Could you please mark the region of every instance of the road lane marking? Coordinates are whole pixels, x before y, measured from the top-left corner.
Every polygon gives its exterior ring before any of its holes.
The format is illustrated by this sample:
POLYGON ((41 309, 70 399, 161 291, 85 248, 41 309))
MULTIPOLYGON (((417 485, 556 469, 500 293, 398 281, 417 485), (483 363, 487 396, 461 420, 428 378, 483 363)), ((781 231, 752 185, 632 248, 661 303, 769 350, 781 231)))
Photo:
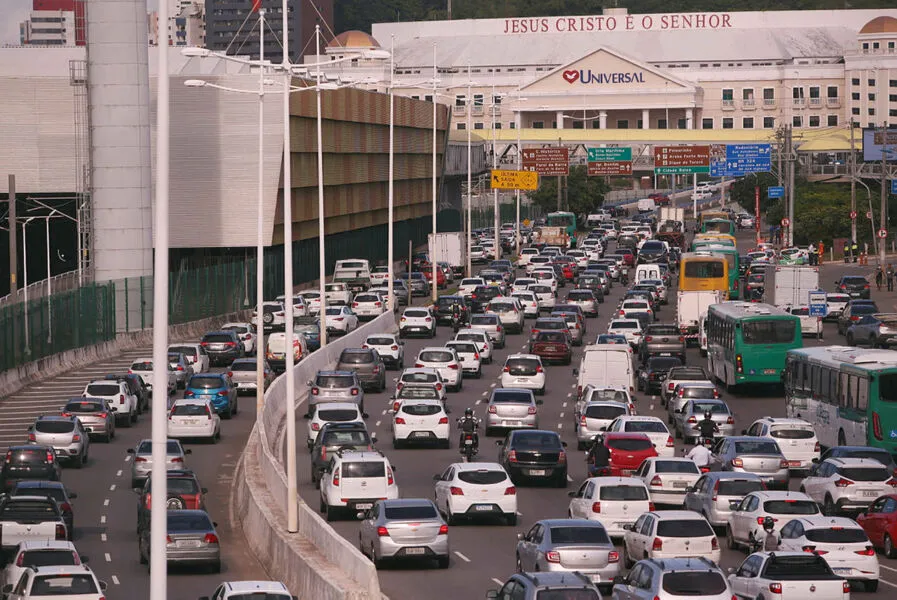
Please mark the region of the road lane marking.
POLYGON ((104 557, 105 557, 106 562, 111 562, 111 556, 109 553, 105 553, 104 557))
POLYGON ((894 588, 897 588, 897 584, 892 583, 886 580, 880 578, 879 580, 880 582, 885 584, 894 588))
POLYGON ((104 507, 108 507, 110 502, 108 498, 106 498, 105 500, 104 498, 103 505, 104 507))
POLYGON ((479 405, 482 401, 481 399, 477 399, 474 403, 475 405, 479 405))
POLYGON ((565 414, 564 412, 560 412, 559 414, 559 418, 564 418, 565 414))
POLYGON ((557 429, 562 429, 563 425, 562 423, 558 423, 557 425, 557 429))
POLYGON ((381 424, 381 421, 378 420, 375 424, 375 428, 379 428, 381 424))
POLYGON ((124 459, 125 462, 130 462, 131 458, 131 456, 130 455, 126 455, 124 459))
POLYGON ((463 554, 457 551, 452 552, 459 558, 468 563, 472 561, 471 560, 463 554))
POLYGON ((493 382, 493 383, 490 384, 490 388, 495 388, 497 384, 493 382))
POLYGON ((880 563, 880 568, 882 568, 890 571, 897 572, 897 568, 888 567, 888 566, 881 564, 880 563))
POLYGON ((122 470, 118 470, 116 474, 117 477, 119 477, 121 476, 123 472, 122 470))
POLYGON ((521 517, 524 515, 520 512, 518 511, 516 512, 517 516, 521 517))
POLYGON ((572 396, 572 392, 571 392, 567 394, 567 398, 571 398, 572 396))
POLYGON ((488 391, 484 391, 483 393, 482 391, 482 396, 486 396, 490 393, 488 391))
POLYGON ((562 403, 562 408, 566 408, 568 403, 566 401, 562 403))
POLYGON ((385 416, 386 415, 388 411, 385 409, 384 409, 381 414, 385 416))
POLYGON ((101 533, 101 541, 106 542, 107 540, 107 534, 105 533, 101 533))
POLYGON ((496 578, 491 578, 491 580, 497 584, 497 585, 502 586, 504 585, 504 582, 496 578))
POLYGON ((573 481, 572 476, 571 478, 568 474, 567 476, 567 481, 570 483, 574 482, 573 481))
POLYGON ((103 524, 107 523, 106 522, 106 515, 102 515, 100 519, 100 523, 103 524))
POLYGON ((120 582, 117 576, 116 575, 112 575, 111 578, 112 580, 114 585, 120 585, 120 582))

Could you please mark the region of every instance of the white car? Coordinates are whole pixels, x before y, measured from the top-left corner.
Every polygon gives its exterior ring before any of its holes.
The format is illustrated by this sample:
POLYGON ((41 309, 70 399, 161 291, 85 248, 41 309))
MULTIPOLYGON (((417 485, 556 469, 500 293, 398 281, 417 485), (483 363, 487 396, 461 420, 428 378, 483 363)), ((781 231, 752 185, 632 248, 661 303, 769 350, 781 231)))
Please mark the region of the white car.
POLYGON ((58 600, 104 600, 107 594, 107 582, 97 580, 95 573, 85 564, 50 566, 44 566, 41 562, 41 566, 35 565, 24 570, 20 579, 8 593, 4 595, 7 600, 32 600, 51 598, 58 600))
POLYGON ((552 260, 552 257, 541 253, 539 255, 532 257, 525 267, 525 274, 529 277, 533 277, 533 272, 537 269, 546 267, 552 260))
POLYGON ((538 355, 521 353, 509 355, 502 370, 499 387, 506 388, 520 388, 533 390, 535 394, 544 395, 546 383, 546 376, 541 359, 538 355))
POLYGON ((333 521, 342 511, 353 517, 357 512, 370 510, 377 499, 395 499, 399 497, 399 491, 392 466, 387 458, 377 450, 339 450, 330 455, 330 461, 323 473, 320 484, 320 511, 325 514, 328 521, 333 521))
POLYGON ((491 337, 484 331, 477 329, 465 328, 460 330, 455 336, 454 341, 469 341, 475 343, 480 354, 481 361, 486 364, 491 364, 494 350, 491 337))
POLYGON ((351 309, 360 320, 371 320, 383 314, 387 309, 386 304, 378 293, 364 292, 359 292, 355 296, 351 305, 351 309))
POLYGON ((465 377, 469 376, 474 378, 478 378, 482 377, 482 358, 475 341, 465 341, 453 340, 446 343, 445 346, 453 349, 461 364, 461 367, 465 377))
MULTIPOLYGON (((82 394, 85 397, 105 399, 115 413, 116 425, 130 427, 138 421, 138 398, 130 393, 128 386, 125 382, 113 380, 96 380, 87 384, 82 394)), ((169 366, 169 374, 172 374, 169 366)))
POLYGON ((476 313, 471 315, 469 319, 468 328, 483 331, 491 338, 494 347, 503 349, 506 343, 505 330, 499 315, 492 313, 476 313))
POLYGON ((529 263, 531 259, 539 254, 538 250, 534 248, 524 248, 520 250, 520 255, 518 259, 516 264, 517 268, 525 268, 529 263))
POLYGON ((643 481, 632 477, 594 477, 585 480, 578 490, 569 492, 570 500, 568 508, 568 517, 596 520, 602 523, 611 537, 623 537, 626 532, 625 525, 632 525, 640 515, 654 510, 654 506, 649 497, 649 492, 643 481))
MULTIPOLYGON (((302 295, 296 294, 293 298, 293 311, 294 317, 304 316, 308 316, 308 306, 305 299, 302 295)), ((285 295, 280 295, 274 299, 285 306, 285 295)))
POLYGON ((727 579, 734 599, 753 598, 774 598, 778 600, 798 600, 810 598, 814 600, 850 600, 851 594, 850 582, 839 577, 832 571, 824 557, 817 554, 804 552, 764 552, 752 553, 727 579), (767 590, 769 595, 763 595, 767 590))
POLYGON ((726 537, 729 550, 743 545, 749 547, 756 542, 762 544, 766 537, 762 524, 766 517, 772 517, 774 521, 774 532, 778 532, 790 519, 801 516, 811 516, 820 514, 817 504, 805 493, 786 491, 758 491, 747 494, 733 511, 726 527, 726 537))
MULTIPOLYGON (((168 348, 168 352, 172 353, 176 352, 184 354, 189 364, 192 366, 194 374, 206 373, 210 368, 210 358, 205 349, 200 343, 180 343, 178 344, 171 344, 168 348)), ((253 337, 253 347, 255 343, 255 335, 256 329, 254 324, 251 329, 253 337)))
POLYGON ((389 280, 389 269, 388 265, 379 265, 372 268, 370 276, 371 286, 387 285, 389 280))
POLYGON ((577 436, 577 448, 582 451, 586 450, 596 436, 604 432, 609 424, 616 418, 622 415, 635 414, 629 403, 610 401, 590 401, 581 405, 577 401, 577 408, 574 412, 574 426, 577 436))
POLYGON ((556 274, 552 268, 537 268, 529 275, 536 280, 540 284, 548 285, 551 288, 552 292, 556 293, 559 286, 559 283, 557 279, 556 274))
POLYGON ((524 326, 524 311, 521 303, 517 299, 506 297, 497 297, 489 302, 487 311, 498 315, 504 329, 507 333, 522 333, 524 326))
POLYGON ((849 294, 841 293, 828 293, 826 298, 827 306, 827 314, 825 318, 827 320, 836 320, 841 314, 848 304, 851 299, 849 294))
POLYGON ((843 511, 857 512, 866 510, 871 503, 881 496, 895 493, 897 483, 889 469, 876 460, 867 458, 845 458, 830 458, 815 466, 801 484, 801 490, 821 506, 824 514, 831 516, 843 511))
POLYGON ((445 383, 441 375, 440 371, 434 368, 406 368, 396 380, 396 392, 400 391, 405 385, 431 385, 437 392, 441 400, 445 402, 447 392, 445 383))
POLYGON ((802 335, 811 335, 821 339, 823 331, 823 324, 822 317, 818 316, 810 316, 810 309, 808 305, 787 307, 786 311, 795 316, 799 317, 802 335))
MULTIPOLYGON (((255 333, 256 329, 254 325, 250 323, 240 322, 228 322, 219 328, 224 331, 230 330, 235 332, 242 343, 245 355, 251 355, 256 349, 257 337, 255 333)), ((182 352, 177 346, 169 346, 169 352, 182 352)), ((189 355, 185 354, 185 356, 192 366, 193 362, 189 355)), ((194 373, 198 372, 194 367, 194 373)))
POLYGON ((399 370, 404 369, 404 341, 398 339, 397 334, 385 333, 369 335, 362 346, 364 348, 371 348, 377 350, 386 366, 393 369, 399 370))
POLYGON ((527 290, 516 290, 511 292, 511 297, 519 301, 523 308, 524 318, 538 318, 540 311, 540 304, 534 292, 527 290))
POLYGON ((303 298, 307 306, 308 316, 317 315, 320 313, 321 303, 321 296, 319 290, 304 290, 297 293, 297 295, 303 298))
POLYGON ((818 461, 820 453, 820 445, 812 424, 801 418, 764 417, 755 421, 746 431, 746 435, 771 439, 778 444, 783 456, 789 461, 789 469, 804 471, 809 470, 813 464, 814 459, 818 461))
POLYGON ((535 279, 527 277, 519 277, 514 280, 511 286, 511 292, 526 291, 529 286, 537 283, 535 279))
POLYGON ((415 368, 432 368, 438 371, 446 385, 450 389, 455 392, 459 392, 463 385, 463 377, 460 362, 452 349, 446 347, 432 346, 421 349, 415 361, 415 368))
MULTIPOLYGON (((131 365, 128 372, 130 374, 135 374, 139 375, 150 392, 152 392, 154 375, 153 362, 152 358, 141 358, 135 360, 131 365)), ((177 388, 177 373, 173 371, 169 365, 167 370, 168 378, 168 384, 167 395, 170 396, 176 392, 177 388)))
POLYGON ((693 460, 683 457, 652 457, 645 459, 633 475, 633 477, 640 479, 647 485, 652 501, 656 504, 683 506, 686 493, 688 488, 694 485, 702 474, 693 460))
POLYGON ((649 416, 625 415, 614 419, 608 427, 607 432, 644 433, 649 437, 659 456, 666 457, 673 457, 675 452, 674 439, 667 426, 660 418, 649 416))
POLYGON ((0 587, 7 585, 15 586, 24 572, 31 566, 43 567, 56 565, 61 566, 82 564, 83 561, 73 543, 65 540, 48 540, 44 541, 24 541, 20 542, 14 552, 10 555, 10 559, 3 572, 3 580, 0 587))
POLYGON ((586 267, 589 259, 586 252, 580 249, 576 249, 574 250, 567 250, 566 256, 576 259, 575 260, 578 268, 582 269, 586 267))
POLYGON ((528 285, 528 291, 534 294, 538 303, 539 312, 552 311, 556 304, 556 292, 552 290, 551 286, 541 283, 528 285))
POLYGON ((405 337, 412 334, 433 338, 436 334, 436 320, 430 311, 425 308, 406 308, 401 315, 399 322, 399 334, 401 338, 405 337))
POLYGON ((629 343, 631 347, 636 348, 639 344, 641 339, 642 331, 641 322, 637 319, 615 318, 610 321, 607 328, 607 334, 623 335, 629 343))
POLYGON ((328 306, 347 306, 351 304, 352 298, 352 293, 347 284, 343 283, 327 283, 324 288, 325 294, 325 299, 328 306))
POLYGON ((622 302, 618 310, 619 317, 623 318, 641 313, 646 313, 654 317, 654 313, 647 300, 637 299, 627 299, 622 302))
POLYGON ((516 488, 504 468, 496 463, 473 462, 469 463, 452 463, 441 474, 434 476, 435 486, 434 494, 436 506, 445 517, 448 524, 453 525, 462 518, 471 519, 486 517, 502 517, 509 526, 517 525, 517 501, 516 488))
POLYGON ((879 577, 879 560, 865 530, 853 520, 848 518, 815 516, 795 518, 786 524, 780 531, 778 551, 815 552, 823 556, 836 575, 852 581, 863 582, 865 592, 873 592, 877 590, 879 577))
MULTIPOLYGON (((285 324, 284 313, 284 308, 281 302, 268 301, 263 303, 263 311, 262 320, 267 332, 269 328, 278 329, 283 329, 285 324)), ((256 323, 258 318, 257 310, 253 309, 250 320, 251 322, 256 323)))
POLYGON ((168 421, 168 437, 176 439, 195 438, 204 438, 213 442, 217 442, 220 436, 220 418, 209 400, 191 399, 179 399, 174 402, 169 412, 168 421))
POLYGON ((642 284, 654 286, 657 291, 660 303, 664 304, 668 303, 668 289, 661 279, 646 279, 639 282, 642 284))
POLYGON ((676 510, 666 510, 643 513, 633 525, 627 525, 623 541, 624 560, 627 567, 644 558, 658 559, 671 558, 706 557, 716 563, 720 561, 720 550, 717 537, 709 523, 703 516, 690 511, 676 510))
POLYGON ((327 306, 326 311, 325 322, 328 333, 338 333, 345 335, 357 329, 359 323, 357 317, 348 306, 327 306))
POLYGON ((438 400, 406 399, 400 403, 399 409, 395 413, 393 417, 393 447, 397 449, 413 443, 435 444, 444 448, 450 448, 451 444, 450 440, 451 430, 448 417, 443 402, 438 400))
POLYGON ((463 278, 458 288, 458 294, 468 299, 478 286, 485 286, 486 284, 484 279, 480 277, 473 278, 463 278))
POLYGON ((477 245, 473 245, 470 249, 468 254, 469 258, 472 263, 479 263, 483 262, 487 260, 487 255, 486 250, 483 246, 477 245))
POLYGON ((318 404, 310 417, 306 412, 306 418, 308 419, 307 434, 307 445, 310 450, 313 446, 319 432, 326 423, 335 422, 361 422, 368 416, 362 412, 358 404, 353 402, 332 402, 333 403, 318 404))

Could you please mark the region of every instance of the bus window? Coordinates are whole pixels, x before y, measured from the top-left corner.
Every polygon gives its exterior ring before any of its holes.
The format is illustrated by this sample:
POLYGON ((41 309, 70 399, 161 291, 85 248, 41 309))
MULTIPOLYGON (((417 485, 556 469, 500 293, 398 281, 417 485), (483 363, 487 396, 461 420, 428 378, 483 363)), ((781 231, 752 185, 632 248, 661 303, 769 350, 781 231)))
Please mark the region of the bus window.
POLYGON ((891 373, 887 374, 884 374, 879 377, 879 395, 881 400, 889 402, 897 402, 897 373, 891 373))
POLYGON ((868 405, 868 396, 869 380, 866 378, 859 378, 858 392, 857 409, 863 412, 866 412, 868 405))
POLYGON ((719 278, 724 277, 724 268, 721 262, 717 261, 697 261, 693 260, 685 263, 684 273, 686 277, 701 278, 719 278))
POLYGON ((744 322, 742 326, 742 339, 747 344, 765 344, 788 343, 793 342, 796 328, 793 320, 756 320, 744 322))

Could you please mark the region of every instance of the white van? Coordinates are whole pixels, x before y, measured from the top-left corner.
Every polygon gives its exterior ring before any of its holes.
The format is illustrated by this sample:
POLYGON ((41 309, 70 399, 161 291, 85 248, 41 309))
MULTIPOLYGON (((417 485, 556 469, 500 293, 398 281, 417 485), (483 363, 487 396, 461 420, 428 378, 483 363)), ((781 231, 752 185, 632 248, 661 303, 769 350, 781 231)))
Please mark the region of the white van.
POLYGON ((651 212, 655 210, 656 206, 655 200, 650 198, 643 199, 639 199, 637 203, 637 208, 639 213, 651 212))
MULTIPOLYGON (((286 366, 286 337, 284 332, 276 332, 269 335, 266 344, 265 356, 272 369, 276 372, 283 372, 286 366)), ((294 364, 296 364, 308 354, 307 341, 304 335, 300 334, 293 334, 293 350, 294 364)))
POLYGON ((577 379, 577 397, 581 397, 584 387, 590 384, 597 387, 616 387, 627 389, 633 394, 635 387, 635 374, 629 346, 621 344, 601 344, 586 346, 583 351, 579 367, 572 372, 577 379))
POLYGON ((640 284, 643 280, 654 279, 662 279, 662 275, 659 264, 641 264, 636 267, 635 278, 634 280, 635 284, 640 284))

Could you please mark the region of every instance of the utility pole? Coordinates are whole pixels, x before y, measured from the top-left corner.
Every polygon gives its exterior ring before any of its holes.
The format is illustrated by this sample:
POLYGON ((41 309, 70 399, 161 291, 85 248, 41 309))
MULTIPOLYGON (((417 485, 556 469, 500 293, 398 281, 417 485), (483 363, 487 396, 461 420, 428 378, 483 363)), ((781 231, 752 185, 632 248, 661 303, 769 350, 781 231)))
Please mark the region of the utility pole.
POLYGON ((17 221, 16 212, 17 207, 16 198, 16 188, 15 175, 10 174, 8 177, 8 188, 9 208, 8 212, 9 234, 9 248, 10 288, 9 293, 14 294, 17 290, 17 229, 16 225, 17 221))
POLYGON ((851 215, 855 216, 851 220, 851 242, 857 239, 857 217, 856 182, 856 162, 855 139, 855 129, 852 117, 849 123, 850 131, 850 182, 851 190, 850 197, 851 215))
POLYGON ((794 215, 795 201, 795 179, 796 157, 794 156, 793 139, 793 128, 788 124, 786 131, 786 146, 788 170, 788 213, 789 223, 787 233, 787 247, 793 246, 794 215))
POLYGON ((781 127, 776 133, 777 145, 777 184, 779 187, 783 187, 783 164, 782 160, 783 150, 783 131, 781 127))
MULTIPOLYGON (((882 126, 882 144, 881 175, 880 181, 881 191, 880 222, 881 231, 888 231, 887 210, 887 198, 888 194, 887 185, 887 168, 888 136, 889 132, 888 127, 888 123, 884 122, 882 126)), ((886 237, 879 237, 878 241, 879 257, 879 264, 884 267, 886 260, 886 237)), ((877 235, 877 231, 872 233, 877 235)))
MULTIPOLYGON (((562 193, 563 195, 562 186, 562 176, 558 175, 557 178, 557 211, 561 211, 563 206, 562 201, 562 193)), ((558 147, 562 146, 562 142, 561 138, 558 138, 558 147)))

